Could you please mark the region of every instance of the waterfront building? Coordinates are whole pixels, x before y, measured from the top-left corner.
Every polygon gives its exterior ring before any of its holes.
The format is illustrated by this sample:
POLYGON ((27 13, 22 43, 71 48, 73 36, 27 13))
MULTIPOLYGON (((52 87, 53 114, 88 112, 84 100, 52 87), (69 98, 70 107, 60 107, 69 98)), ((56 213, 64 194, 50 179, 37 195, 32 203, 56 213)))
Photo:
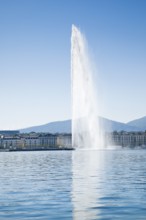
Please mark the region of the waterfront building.
POLYGON ((46 134, 42 134, 39 136, 40 144, 44 149, 47 148, 53 148, 57 146, 57 135, 48 133, 46 134))
POLYGON ((3 137, 3 135, 0 139, 0 148, 3 149, 16 149, 22 145, 21 140, 21 138, 19 137, 9 137, 11 136, 3 137))
POLYGON ((62 147, 71 148, 72 146, 72 139, 71 134, 60 134, 58 135, 57 136, 57 145, 58 147, 62 147))
POLYGON ((0 137, 0 148, 3 149, 9 149, 16 150, 14 149, 24 150, 28 150, 26 149, 32 150, 45 149, 56 148, 57 146, 57 137, 56 135, 47 133, 48 134, 43 133, 45 134, 34 133, 30 133, 28 134, 20 134, 17 136, 4 136, 4 135, 0 137))
POLYGON ((116 131, 107 135, 110 139, 112 144, 117 146, 118 145, 119 145, 123 147, 130 147, 132 148, 140 146, 142 147, 146 146, 146 132, 123 132, 125 131, 117 132, 116 131))
POLYGON ((27 136, 29 137, 21 138, 22 145, 22 149, 36 149, 40 148, 41 145, 40 140, 38 137, 31 137, 27 136))
MULTIPOLYGON (((61 148, 72 148, 72 135, 70 134, 60 134, 40 133, 36 133, 32 132, 34 133, 24 134, 20 134, 11 136, 7 135, 1 135, 0 138, 0 149, 17 150, 38 150, 40 149, 45 150, 61 148)), ((115 131, 110 133, 109 132, 104 134, 105 143, 105 147, 109 145, 112 146, 118 146, 134 148, 137 147, 141 147, 146 148, 146 132, 127 132, 123 131, 119 132, 115 131)))

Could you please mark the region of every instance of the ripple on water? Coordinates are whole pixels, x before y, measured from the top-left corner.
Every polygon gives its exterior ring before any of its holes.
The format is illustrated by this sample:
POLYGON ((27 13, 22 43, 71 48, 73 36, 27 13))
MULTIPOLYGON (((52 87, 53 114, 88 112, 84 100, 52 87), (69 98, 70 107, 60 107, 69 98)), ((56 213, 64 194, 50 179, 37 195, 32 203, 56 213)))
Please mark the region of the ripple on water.
POLYGON ((146 218, 146 174, 145 170, 146 164, 146 156, 145 151, 84 151, 64 152, 60 151, 56 152, 6 152, 0 153, 0 212, 0 219, 4 220, 11 219, 59 219, 84 219, 88 220, 97 219, 133 219, 137 220, 146 218))

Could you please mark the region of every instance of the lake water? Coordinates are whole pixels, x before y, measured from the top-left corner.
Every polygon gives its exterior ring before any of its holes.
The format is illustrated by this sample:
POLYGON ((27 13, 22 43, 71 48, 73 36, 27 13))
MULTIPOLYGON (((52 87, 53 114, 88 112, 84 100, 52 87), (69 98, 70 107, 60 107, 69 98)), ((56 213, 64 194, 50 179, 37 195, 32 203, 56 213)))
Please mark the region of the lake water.
POLYGON ((146 150, 121 150, 117 151, 111 150, 104 151, 86 150, 79 150, 77 151, 60 151, 26 152, 0 152, 0 219, 4 220, 13 219, 34 219, 51 220, 55 219, 62 220, 68 219, 81 220, 85 220, 102 219, 106 220, 129 219, 133 220, 146 219, 146 150))

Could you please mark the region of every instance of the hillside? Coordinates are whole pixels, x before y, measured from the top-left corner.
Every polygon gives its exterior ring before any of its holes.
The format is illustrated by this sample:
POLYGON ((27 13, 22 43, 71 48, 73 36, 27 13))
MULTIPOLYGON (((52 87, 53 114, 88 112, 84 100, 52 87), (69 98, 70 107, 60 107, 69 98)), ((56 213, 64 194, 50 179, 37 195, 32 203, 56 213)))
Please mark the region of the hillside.
POLYGON ((143 117, 132 121, 131 121, 126 124, 129 126, 133 126, 139 128, 139 130, 146 130, 146 116, 143 117))
MULTIPOLYGON (((58 133, 70 133, 71 131, 71 120, 66 120, 64 121, 58 121, 49 123, 42 125, 30 127, 22 129, 20 129, 21 134, 22 133, 37 132, 41 132, 58 133)), ((113 130, 122 131, 120 130, 129 131, 135 131, 140 130, 134 126, 128 125, 130 124, 126 124, 119 122, 115 121, 100 117, 101 124, 102 124, 106 131, 115 131, 113 130)))

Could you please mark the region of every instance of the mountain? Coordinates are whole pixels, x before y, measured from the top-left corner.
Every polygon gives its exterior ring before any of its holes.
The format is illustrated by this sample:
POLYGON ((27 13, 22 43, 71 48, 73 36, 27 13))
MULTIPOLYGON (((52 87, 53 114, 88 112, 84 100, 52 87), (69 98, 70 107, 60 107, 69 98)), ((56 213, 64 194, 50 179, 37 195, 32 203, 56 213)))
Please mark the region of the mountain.
POLYGON ((134 120, 127 123, 128 126, 133 126, 139 128, 139 130, 141 130, 145 131, 146 129, 146 116, 143 117, 139 119, 134 120))
POLYGON ((119 122, 111 120, 101 117, 100 118, 101 124, 102 124, 104 129, 106 130, 104 131, 110 131, 108 132, 115 131, 128 131, 126 132, 131 131, 137 131, 140 129, 134 126, 128 125, 124 123, 119 122))
MULTIPOLYGON (((30 128, 20 129, 21 134, 22 133, 37 132, 41 132, 58 133, 71 133, 71 120, 64 120, 66 121, 61 121, 53 122, 38 126, 28 127, 30 128)), ((106 131, 115 131, 113 130, 119 131, 123 130, 126 131, 137 131, 140 129, 136 127, 126 124, 120 122, 114 121, 101 117, 100 116, 100 121, 103 126, 104 127, 106 131)))
POLYGON ((70 133, 71 131, 71 120, 67 120, 63 121, 51 122, 43 125, 35 126, 23 129, 20 129, 21 134, 22 133, 37 132, 42 132, 57 133, 70 133))

